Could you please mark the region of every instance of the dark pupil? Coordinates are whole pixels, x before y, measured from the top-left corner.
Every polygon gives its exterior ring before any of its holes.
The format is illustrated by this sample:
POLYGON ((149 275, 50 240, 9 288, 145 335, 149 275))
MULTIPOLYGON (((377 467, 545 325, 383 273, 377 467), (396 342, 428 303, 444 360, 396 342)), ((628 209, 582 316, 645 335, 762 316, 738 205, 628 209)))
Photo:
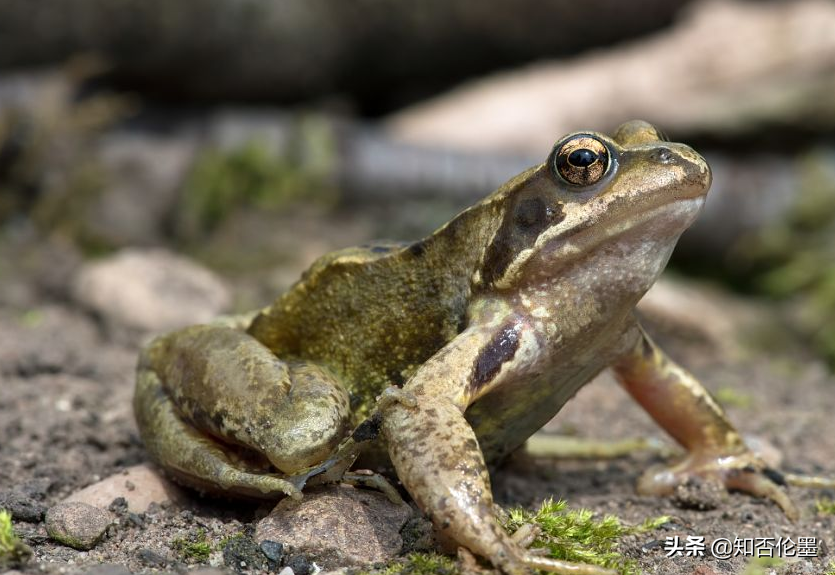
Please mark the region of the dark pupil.
POLYGON ((589 149, 581 148, 571 152, 568 157, 568 163, 575 167, 582 168, 589 166, 596 162, 599 158, 598 154, 589 149))

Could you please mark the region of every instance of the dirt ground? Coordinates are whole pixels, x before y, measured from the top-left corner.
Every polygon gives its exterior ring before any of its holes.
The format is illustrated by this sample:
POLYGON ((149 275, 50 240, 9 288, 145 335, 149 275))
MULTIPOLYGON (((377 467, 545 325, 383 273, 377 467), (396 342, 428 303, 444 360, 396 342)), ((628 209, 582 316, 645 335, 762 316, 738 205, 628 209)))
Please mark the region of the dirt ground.
MULTIPOLYGON (((16 492, 35 515, 74 492, 131 465, 146 461, 131 412, 133 373, 138 346, 136 338, 115 336, 112 330, 59 292, 42 289, 43 278, 5 267, 0 294, 0 493, 16 492)), ((621 550, 647 573, 678 574, 743 573, 746 558, 666 557, 664 542, 667 537, 703 536, 709 542, 716 538, 815 537, 819 543, 818 557, 790 560, 779 573, 825 573, 835 541, 835 516, 816 513, 815 500, 835 493, 790 487, 790 494, 803 513, 799 521, 791 524, 774 504, 733 493, 715 510, 690 510, 672 500, 638 496, 633 488, 642 471, 661 460, 656 455, 637 454, 614 460, 557 460, 516 457, 494 474, 494 492, 500 504, 536 507, 545 497, 564 497, 572 508, 587 507, 600 514, 614 514, 631 524, 665 514, 673 518, 658 531, 625 538, 621 550)), ((732 419, 743 432, 766 441, 783 454, 782 470, 835 475, 835 398, 833 377, 820 363, 793 349, 736 354, 703 338, 656 325, 652 331, 663 347, 697 374, 713 391, 735 390, 728 408, 732 419)), ((170 541, 203 528, 214 542, 238 532, 266 510, 195 498, 186 507, 158 507, 142 515, 124 515, 107 539, 88 552, 77 551, 51 541, 42 521, 14 521, 17 532, 34 550, 34 559, 22 570, 26 573, 96 572, 100 563, 120 565, 133 572, 180 571, 188 567, 171 561, 170 541)), ((592 438, 652 437, 669 440, 611 379, 603 377, 584 388, 547 429, 592 438)), ((767 317, 772 310, 763 305, 756 310, 767 317)))

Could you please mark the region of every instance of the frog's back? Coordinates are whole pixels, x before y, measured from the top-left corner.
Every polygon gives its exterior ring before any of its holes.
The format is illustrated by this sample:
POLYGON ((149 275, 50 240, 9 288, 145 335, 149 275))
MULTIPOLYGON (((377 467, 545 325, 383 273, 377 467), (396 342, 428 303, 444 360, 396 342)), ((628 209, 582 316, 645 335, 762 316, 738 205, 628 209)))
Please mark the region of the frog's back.
POLYGON ((317 260, 295 285, 254 320, 249 332, 283 359, 306 359, 325 365, 337 373, 361 401, 372 399, 389 385, 402 385, 416 369, 464 328, 471 281, 478 258, 473 254, 449 253, 450 246, 460 245, 466 227, 454 222, 428 238, 412 244, 381 243, 333 252, 317 260))

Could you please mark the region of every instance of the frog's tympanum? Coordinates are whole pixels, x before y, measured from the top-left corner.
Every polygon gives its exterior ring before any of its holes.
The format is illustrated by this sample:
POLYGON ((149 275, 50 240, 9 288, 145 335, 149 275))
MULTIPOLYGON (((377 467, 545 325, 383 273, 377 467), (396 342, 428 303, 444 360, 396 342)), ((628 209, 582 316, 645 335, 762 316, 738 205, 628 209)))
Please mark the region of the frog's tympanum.
POLYGON ((317 261, 290 290, 260 312, 181 330, 153 340, 141 353, 134 407, 141 435, 152 458, 179 481, 203 490, 259 498, 300 497, 303 486, 330 481, 357 481, 370 476, 348 471, 358 456, 387 456, 405 489, 441 532, 506 573, 521 573, 535 567, 562 573, 609 573, 602 569, 547 559, 529 552, 501 528, 495 516, 486 462, 504 457, 550 420, 579 388, 605 368, 611 368, 625 389, 688 451, 685 459, 670 468, 650 471, 639 482, 641 492, 665 494, 695 476, 775 500, 791 517, 797 513, 771 470, 749 451, 714 399, 689 373, 670 360, 640 328, 634 306, 661 274, 678 238, 700 213, 712 176, 703 158, 686 145, 668 142, 650 124, 629 121, 610 136, 592 132, 575 133, 558 140, 546 162, 519 175, 427 237, 412 244, 382 243, 330 253, 317 261))

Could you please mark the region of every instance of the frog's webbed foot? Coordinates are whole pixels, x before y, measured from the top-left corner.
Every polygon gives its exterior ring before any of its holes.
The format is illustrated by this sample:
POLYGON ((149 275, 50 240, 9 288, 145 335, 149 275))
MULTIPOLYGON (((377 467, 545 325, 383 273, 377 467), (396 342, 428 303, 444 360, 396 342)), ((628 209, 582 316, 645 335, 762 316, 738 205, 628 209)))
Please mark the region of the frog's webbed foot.
POLYGON ((643 494, 660 495, 671 495, 679 485, 683 485, 692 480, 712 482, 720 485, 729 490, 735 490, 772 500, 781 508, 787 517, 793 521, 799 518, 798 510, 783 488, 787 483, 784 475, 769 467, 750 451, 744 451, 733 455, 692 453, 680 462, 670 467, 654 467, 647 470, 638 482, 638 491, 643 494))
POLYGON ((688 451, 688 455, 680 462, 671 467, 650 469, 639 481, 638 491, 646 494, 669 495, 678 487, 694 479, 718 484, 727 489, 736 490, 773 500, 792 521, 798 517, 798 511, 782 487, 786 483, 782 475, 770 468, 746 446, 739 434, 728 420, 720 404, 692 375, 674 362, 636 325, 636 346, 614 365, 616 375, 624 388, 660 425, 688 451))

